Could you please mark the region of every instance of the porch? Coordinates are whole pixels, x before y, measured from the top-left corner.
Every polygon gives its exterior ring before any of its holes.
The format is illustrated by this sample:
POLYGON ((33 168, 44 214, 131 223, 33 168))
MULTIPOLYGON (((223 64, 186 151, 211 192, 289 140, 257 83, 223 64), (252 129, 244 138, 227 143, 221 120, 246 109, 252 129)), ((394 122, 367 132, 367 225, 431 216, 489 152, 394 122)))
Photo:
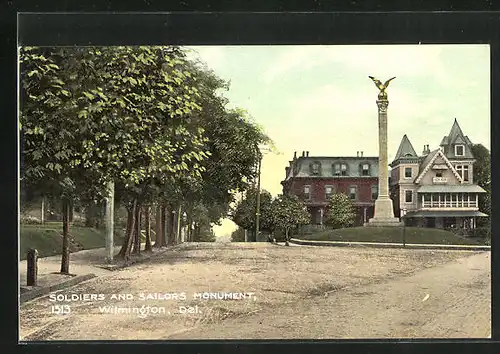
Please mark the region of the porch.
POLYGON ((402 219, 405 223, 406 226, 411 226, 435 228, 446 229, 467 229, 471 230, 476 228, 476 221, 478 217, 487 217, 488 215, 476 210, 466 211, 468 210, 444 210, 436 211, 420 210, 418 211, 412 211, 403 216, 402 219))

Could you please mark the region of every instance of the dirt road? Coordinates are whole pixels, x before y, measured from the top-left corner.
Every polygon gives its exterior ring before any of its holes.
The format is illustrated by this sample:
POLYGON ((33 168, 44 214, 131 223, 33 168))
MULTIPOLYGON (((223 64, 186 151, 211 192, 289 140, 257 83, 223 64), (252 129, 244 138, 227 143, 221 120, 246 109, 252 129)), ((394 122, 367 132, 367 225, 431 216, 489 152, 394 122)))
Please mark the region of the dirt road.
POLYGON ((352 338, 427 338, 488 337, 490 330, 490 253, 392 249, 316 247, 283 247, 266 244, 194 244, 181 246, 148 263, 105 275, 59 293, 68 296, 100 294, 102 300, 54 302, 48 296, 21 305, 21 340, 163 339, 278 339, 301 338, 319 339, 352 338), (251 293, 255 294, 240 300, 193 299, 193 294, 202 292, 251 293), (53 305, 68 305, 71 313, 60 316, 50 313, 53 305), (111 294, 128 294, 128 300, 111 299, 111 294), (132 311, 143 306, 151 308, 147 315, 132 311), (172 300, 168 293, 184 294, 186 299, 172 300), (143 299, 146 294, 158 294, 156 299, 143 299))

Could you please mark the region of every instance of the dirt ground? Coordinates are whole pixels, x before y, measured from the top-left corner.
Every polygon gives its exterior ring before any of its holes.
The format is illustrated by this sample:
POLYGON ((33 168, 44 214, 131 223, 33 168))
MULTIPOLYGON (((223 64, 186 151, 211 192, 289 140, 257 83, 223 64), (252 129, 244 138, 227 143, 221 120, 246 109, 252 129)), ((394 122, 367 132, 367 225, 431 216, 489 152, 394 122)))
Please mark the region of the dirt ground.
POLYGON ((490 332, 491 288, 489 252, 447 251, 306 246, 286 247, 262 243, 199 243, 181 245, 148 262, 119 271, 109 272, 79 285, 56 293, 65 295, 102 294, 103 300, 81 301, 54 301, 48 296, 22 304, 20 311, 20 340, 73 340, 220 339, 277 339, 398 338, 487 338, 490 332), (193 293, 255 293, 244 299, 193 299, 193 293), (69 305, 70 313, 61 316, 50 312, 54 305, 69 305), (165 299, 171 293, 185 293, 186 300, 165 299), (129 300, 111 299, 111 294, 128 294, 129 300), (160 294, 163 299, 141 299, 145 294, 160 294), (132 313, 103 313, 104 306, 110 311, 128 311, 132 313), (137 313, 139 307, 150 313, 137 313), (180 313, 189 310, 194 313, 180 313))

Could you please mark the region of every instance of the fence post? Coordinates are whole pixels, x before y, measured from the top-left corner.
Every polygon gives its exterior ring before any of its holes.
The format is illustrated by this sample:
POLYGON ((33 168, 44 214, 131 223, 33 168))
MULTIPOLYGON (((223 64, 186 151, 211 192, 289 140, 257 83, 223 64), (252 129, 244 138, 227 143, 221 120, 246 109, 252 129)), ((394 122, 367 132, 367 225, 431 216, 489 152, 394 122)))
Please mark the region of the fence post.
POLYGON ((36 286, 37 284, 37 275, 38 271, 37 267, 38 255, 38 251, 35 249, 30 249, 27 254, 27 286, 36 286))

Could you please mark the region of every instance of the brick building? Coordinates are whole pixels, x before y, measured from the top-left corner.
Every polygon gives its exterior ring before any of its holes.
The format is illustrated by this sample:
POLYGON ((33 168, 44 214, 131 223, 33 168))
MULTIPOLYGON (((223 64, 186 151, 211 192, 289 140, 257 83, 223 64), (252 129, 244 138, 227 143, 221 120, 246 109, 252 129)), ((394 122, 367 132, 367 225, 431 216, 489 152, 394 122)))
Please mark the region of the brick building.
POLYGON ((283 194, 290 193, 296 195, 303 201, 311 215, 311 225, 323 225, 326 208, 333 193, 344 193, 348 195, 357 209, 356 225, 362 225, 374 216, 374 203, 377 197, 378 189, 378 157, 365 157, 362 152, 358 152, 356 157, 329 157, 309 156, 309 152, 303 152, 298 158, 295 152, 293 159, 285 169, 286 177, 281 183, 283 187, 283 194))

